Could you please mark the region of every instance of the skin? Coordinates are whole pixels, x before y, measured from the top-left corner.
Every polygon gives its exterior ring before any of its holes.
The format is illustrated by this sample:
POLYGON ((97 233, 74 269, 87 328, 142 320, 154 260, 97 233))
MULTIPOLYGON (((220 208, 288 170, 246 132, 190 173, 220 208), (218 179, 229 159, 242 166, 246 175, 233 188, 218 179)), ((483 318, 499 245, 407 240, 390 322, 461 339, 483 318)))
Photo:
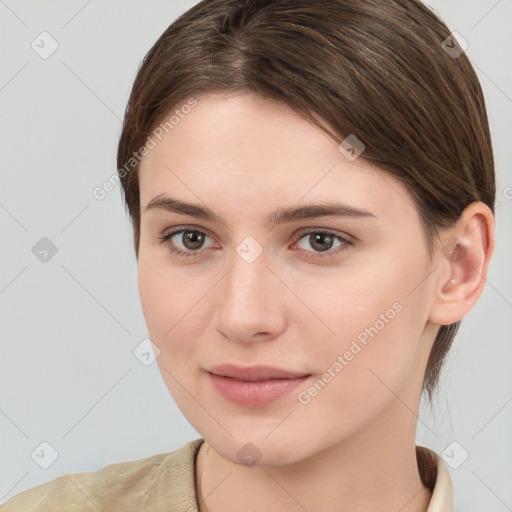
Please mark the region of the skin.
POLYGON ((422 486, 416 465, 415 438, 419 400, 428 355, 440 325, 456 322, 472 308, 482 291, 494 242, 492 213, 483 203, 470 204, 454 227, 442 232, 432 260, 428 256, 420 216, 405 185, 360 157, 351 162, 328 135, 284 105, 245 92, 240 94, 199 96, 197 105, 143 160, 140 167, 141 233, 138 266, 139 291, 150 337, 160 351, 157 361, 165 382, 181 411, 205 440, 197 458, 196 486, 201 512, 307 510, 366 512, 375 510, 426 511, 432 492, 422 486), (225 362, 245 366, 265 364, 313 375, 295 391, 266 406, 250 408, 229 403, 212 387, 206 369, 225 362), (398 302, 402 308, 326 386, 306 404, 298 402, 298 393, 306 391, 349 349, 355 337, 398 302), (340 203, 371 212, 375 217, 325 217, 297 220, 268 229, 264 218, 278 208, 328 202, 340 203), (225 222, 213 222, 145 206, 159 194, 210 208, 225 222), (354 241, 336 253, 343 244, 335 238, 323 253, 305 233, 326 230, 354 241), (176 228, 187 228, 207 234, 203 245, 192 246, 180 233, 163 245, 158 238, 176 228), (250 235, 264 250, 254 262, 248 263, 236 251, 237 246, 250 235), (262 457, 251 467, 241 463, 236 453, 249 441, 257 447, 262 457), (197 256, 185 257, 168 252, 172 244, 185 252, 199 247, 197 256), (445 249, 448 240, 456 240, 457 258, 445 249))

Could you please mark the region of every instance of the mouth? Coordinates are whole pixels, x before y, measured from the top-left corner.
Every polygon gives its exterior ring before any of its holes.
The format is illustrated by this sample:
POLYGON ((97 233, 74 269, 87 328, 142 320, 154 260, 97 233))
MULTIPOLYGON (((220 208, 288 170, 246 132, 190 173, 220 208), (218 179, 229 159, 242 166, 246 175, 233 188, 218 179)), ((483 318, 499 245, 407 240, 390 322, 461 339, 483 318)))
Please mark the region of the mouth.
POLYGON ((263 407, 289 394, 301 384, 311 377, 311 374, 302 373, 268 366, 241 367, 234 365, 222 365, 211 368, 208 372, 213 388, 228 402, 244 407, 263 407))
POLYGON ((312 375, 304 372, 298 372, 271 366, 257 365, 259 366, 243 367, 232 364, 225 364, 216 366, 215 366, 209 370, 209 373, 223 377, 248 382, 258 382, 271 380, 288 379, 294 379, 312 375))

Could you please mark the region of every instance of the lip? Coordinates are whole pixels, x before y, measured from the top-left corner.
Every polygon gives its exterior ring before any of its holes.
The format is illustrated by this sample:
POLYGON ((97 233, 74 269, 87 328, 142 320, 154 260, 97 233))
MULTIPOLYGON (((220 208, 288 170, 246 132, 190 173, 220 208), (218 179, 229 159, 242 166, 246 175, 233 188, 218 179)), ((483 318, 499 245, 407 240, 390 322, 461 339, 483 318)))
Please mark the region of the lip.
POLYGON ((213 367, 207 371, 214 388, 227 400, 240 406, 251 407, 259 407, 267 405, 290 393, 312 375, 269 366, 260 366, 242 367, 231 364, 226 364, 213 367))

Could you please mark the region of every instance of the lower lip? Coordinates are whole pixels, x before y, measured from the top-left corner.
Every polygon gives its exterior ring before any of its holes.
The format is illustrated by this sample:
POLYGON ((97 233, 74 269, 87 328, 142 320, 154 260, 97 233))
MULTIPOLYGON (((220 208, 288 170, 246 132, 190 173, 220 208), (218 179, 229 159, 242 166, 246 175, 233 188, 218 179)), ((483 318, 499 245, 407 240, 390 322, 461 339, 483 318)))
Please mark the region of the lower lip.
POLYGON ((210 378, 216 390, 228 401, 240 406, 251 407, 259 407, 267 405, 275 401, 281 397, 290 393, 311 376, 309 375, 303 377, 286 379, 271 379, 263 381, 242 381, 209 373, 210 378))

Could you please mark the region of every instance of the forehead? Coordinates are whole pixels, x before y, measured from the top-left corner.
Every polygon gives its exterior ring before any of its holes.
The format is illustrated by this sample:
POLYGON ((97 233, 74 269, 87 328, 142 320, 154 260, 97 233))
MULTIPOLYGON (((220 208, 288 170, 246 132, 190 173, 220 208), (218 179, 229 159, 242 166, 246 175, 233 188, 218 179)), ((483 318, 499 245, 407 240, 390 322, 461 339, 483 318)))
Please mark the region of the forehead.
POLYGON ((197 105, 168 130, 142 160, 140 170, 141 210, 157 195, 168 194, 186 201, 214 203, 226 212, 231 208, 235 212, 254 211, 271 205, 275 207, 319 200, 336 201, 372 211, 376 216, 391 215, 396 218, 414 211, 413 201, 404 185, 394 178, 360 157, 353 161, 349 160, 332 138, 317 126, 303 118, 284 103, 266 99, 251 93, 242 93, 234 95, 202 95, 196 98, 197 105))

